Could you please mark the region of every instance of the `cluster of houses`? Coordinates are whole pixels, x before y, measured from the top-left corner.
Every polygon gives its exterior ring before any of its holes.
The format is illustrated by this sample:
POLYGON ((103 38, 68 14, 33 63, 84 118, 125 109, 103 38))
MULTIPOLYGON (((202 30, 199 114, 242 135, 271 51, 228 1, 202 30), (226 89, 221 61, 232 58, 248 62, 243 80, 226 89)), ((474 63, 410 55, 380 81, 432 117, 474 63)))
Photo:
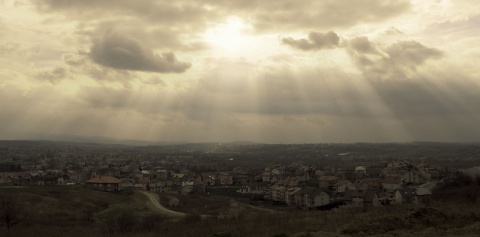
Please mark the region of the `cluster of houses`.
POLYGON ((0 184, 21 185, 72 185, 77 184, 86 180, 90 177, 90 173, 84 173, 71 171, 55 170, 35 170, 33 171, 4 172, 0 172, 0 184))
POLYGON ((237 187, 239 195, 249 196, 253 199, 269 200, 274 203, 306 209, 319 208, 337 204, 366 207, 385 204, 422 203, 430 203, 435 182, 441 178, 442 167, 429 164, 420 164, 415 166, 405 161, 397 161, 366 166, 346 167, 339 167, 327 166, 314 168, 295 163, 288 165, 273 165, 257 171, 243 169, 238 167, 232 170, 221 172, 193 172, 186 169, 172 170, 161 168, 143 167, 143 170, 133 166, 128 171, 114 170, 97 174, 93 169, 81 172, 62 170, 31 171, 25 172, 8 172, 0 173, 0 184, 29 185, 63 185, 84 184, 89 188, 106 191, 117 191, 123 189, 134 189, 147 190, 159 193, 185 194, 196 193, 200 194, 205 193, 208 187, 237 187))
POLYGON ((275 203, 306 209, 322 208, 334 205, 347 205, 361 207, 371 207, 389 204, 427 204, 431 201, 432 191, 439 177, 441 167, 425 164, 414 166, 407 162, 397 162, 383 163, 370 166, 360 166, 349 168, 335 168, 330 166, 314 169, 303 167, 295 169, 287 166, 280 166, 266 167, 261 177, 261 182, 255 182, 242 186, 238 191, 239 193, 269 200, 275 203))

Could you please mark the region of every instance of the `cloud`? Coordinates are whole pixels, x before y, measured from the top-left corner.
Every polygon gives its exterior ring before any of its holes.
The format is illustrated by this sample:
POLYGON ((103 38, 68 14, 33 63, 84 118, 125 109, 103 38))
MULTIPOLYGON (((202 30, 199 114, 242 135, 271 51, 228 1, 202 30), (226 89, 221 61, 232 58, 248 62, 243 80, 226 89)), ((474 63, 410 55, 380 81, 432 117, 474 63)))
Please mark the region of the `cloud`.
POLYGON ((357 52, 355 53, 366 54, 372 54, 376 55, 381 54, 379 50, 377 49, 375 45, 374 45, 369 41, 368 37, 362 36, 364 37, 357 37, 350 39, 349 44, 349 45, 353 51, 357 52))
POLYGON ((308 34, 308 39, 300 39, 296 40, 290 37, 284 38, 282 40, 283 43, 288 45, 294 48, 307 51, 308 50, 314 50, 329 49, 334 48, 339 46, 340 38, 334 31, 330 31, 326 33, 312 32, 308 34))
MULTIPOLYGON (((64 0, 48 0, 39 2, 33 1, 41 12, 59 12, 64 14, 68 19, 91 20, 95 21, 103 16, 107 18, 114 17, 122 18, 126 15, 137 17, 152 21, 152 23, 158 22, 167 24, 174 23, 194 22, 203 19, 208 19, 208 11, 195 1, 160 1, 140 0, 136 1, 122 0, 105 0, 101 1, 93 0, 74 1, 64 0)), ((213 16, 212 12, 209 16, 213 16)))
POLYGON ((390 60, 392 63, 408 65, 419 65, 423 63, 429 59, 437 59, 443 56, 443 53, 439 50, 434 48, 428 47, 416 41, 410 40, 412 41, 400 41, 393 44, 384 50, 390 56, 390 60))
POLYGON ((188 0, 166 1, 157 1, 139 0, 134 2, 127 0, 105 0, 101 1, 93 0, 76 1, 60 0, 47 0, 45 1, 34 1, 41 12, 60 13, 67 19, 98 22, 102 17, 109 18, 116 18, 127 15, 142 19, 150 25, 158 25, 173 26, 193 32, 202 31, 210 24, 233 15, 246 19, 259 31, 270 31, 280 29, 319 29, 346 28, 365 23, 375 23, 384 21, 398 16, 409 11, 412 6, 409 0, 357 0, 353 2, 332 0, 317 1, 305 0, 298 0, 294 2, 287 0, 278 0, 274 2, 261 0, 238 0, 220 1, 216 0, 194 1, 188 0))
POLYGON ((115 33, 107 34, 101 38, 94 41, 91 49, 90 56, 93 61, 103 66, 119 69, 139 71, 145 71, 165 73, 173 72, 178 73, 185 72, 191 65, 190 63, 178 61, 173 53, 165 53, 161 55, 156 54, 149 49, 145 48, 140 41, 115 33))
POLYGON ((267 31, 282 29, 318 29, 347 28, 362 23, 379 22, 396 17, 410 10, 411 4, 409 0, 364 0, 348 1, 326 0, 322 1, 300 0, 293 2, 289 0, 278 0, 274 2, 261 0, 235 0, 225 1, 207 0, 208 3, 221 9, 238 14, 243 14, 249 19, 258 30, 267 31))
POLYGON ((68 76, 68 72, 65 68, 61 67, 56 67, 52 69, 45 69, 40 72, 37 74, 37 78, 50 81, 51 83, 55 83, 60 81, 68 76))
POLYGON ((197 1, 158 1, 140 0, 136 1, 122 0, 105 0, 101 1, 91 0, 80 1, 50 0, 44 1, 33 1, 38 11, 42 14, 49 17, 49 21, 57 21, 77 23, 75 27, 77 27, 76 38, 80 41, 85 38, 89 38, 100 32, 107 30, 114 29, 127 35, 135 35, 136 38, 148 43, 158 49, 181 50, 198 50, 206 47, 197 33, 203 32, 207 26, 213 24, 219 18, 221 14, 215 11, 210 11, 203 7, 201 2, 197 1))
POLYGON ((444 53, 438 49, 426 46, 414 40, 404 41, 398 41, 386 47, 378 45, 371 41, 366 37, 356 37, 346 41, 345 51, 350 55, 353 62, 364 75, 368 79, 377 80, 375 79, 386 80, 396 80, 415 77, 417 69, 429 60, 438 59, 443 57, 444 53))

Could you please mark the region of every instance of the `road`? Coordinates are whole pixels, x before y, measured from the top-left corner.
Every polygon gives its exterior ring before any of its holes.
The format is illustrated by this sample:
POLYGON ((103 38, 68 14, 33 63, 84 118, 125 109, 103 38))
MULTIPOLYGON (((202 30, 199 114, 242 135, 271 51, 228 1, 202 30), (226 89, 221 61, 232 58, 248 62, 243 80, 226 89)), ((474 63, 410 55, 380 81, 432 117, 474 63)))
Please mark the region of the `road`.
POLYGON ((183 217, 187 214, 186 213, 178 212, 168 209, 163 206, 159 203, 159 200, 157 194, 145 191, 139 191, 146 195, 157 210, 158 211, 162 214, 166 215, 167 216, 179 218, 183 217))

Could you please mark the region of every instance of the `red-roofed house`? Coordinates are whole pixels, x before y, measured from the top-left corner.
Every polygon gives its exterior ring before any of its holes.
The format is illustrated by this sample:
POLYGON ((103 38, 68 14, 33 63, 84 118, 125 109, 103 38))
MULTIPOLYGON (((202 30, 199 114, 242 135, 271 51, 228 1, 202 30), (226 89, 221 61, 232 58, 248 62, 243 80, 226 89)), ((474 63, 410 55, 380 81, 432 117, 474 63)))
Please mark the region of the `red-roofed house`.
POLYGON ((118 191, 120 190, 120 186, 121 180, 111 176, 96 176, 96 177, 89 179, 91 180, 86 181, 87 185, 88 188, 98 190, 111 192, 112 191, 118 191))

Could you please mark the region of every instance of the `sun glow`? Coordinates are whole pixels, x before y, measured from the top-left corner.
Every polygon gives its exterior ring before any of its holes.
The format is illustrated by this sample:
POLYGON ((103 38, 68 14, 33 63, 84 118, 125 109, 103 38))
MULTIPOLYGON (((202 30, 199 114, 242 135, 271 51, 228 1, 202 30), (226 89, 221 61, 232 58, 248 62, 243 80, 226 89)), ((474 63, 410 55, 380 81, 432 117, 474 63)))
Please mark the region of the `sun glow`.
POLYGON ((214 50, 216 55, 223 56, 243 56, 245 52, 249 51, 254 43, 253 36, 248 34, 252 27, 247 24, 240 18, 236 17, 229 17, 225 22, 214 26, 206 31, 203 35, 204 39, 208 43, 212 50, 214 50))

